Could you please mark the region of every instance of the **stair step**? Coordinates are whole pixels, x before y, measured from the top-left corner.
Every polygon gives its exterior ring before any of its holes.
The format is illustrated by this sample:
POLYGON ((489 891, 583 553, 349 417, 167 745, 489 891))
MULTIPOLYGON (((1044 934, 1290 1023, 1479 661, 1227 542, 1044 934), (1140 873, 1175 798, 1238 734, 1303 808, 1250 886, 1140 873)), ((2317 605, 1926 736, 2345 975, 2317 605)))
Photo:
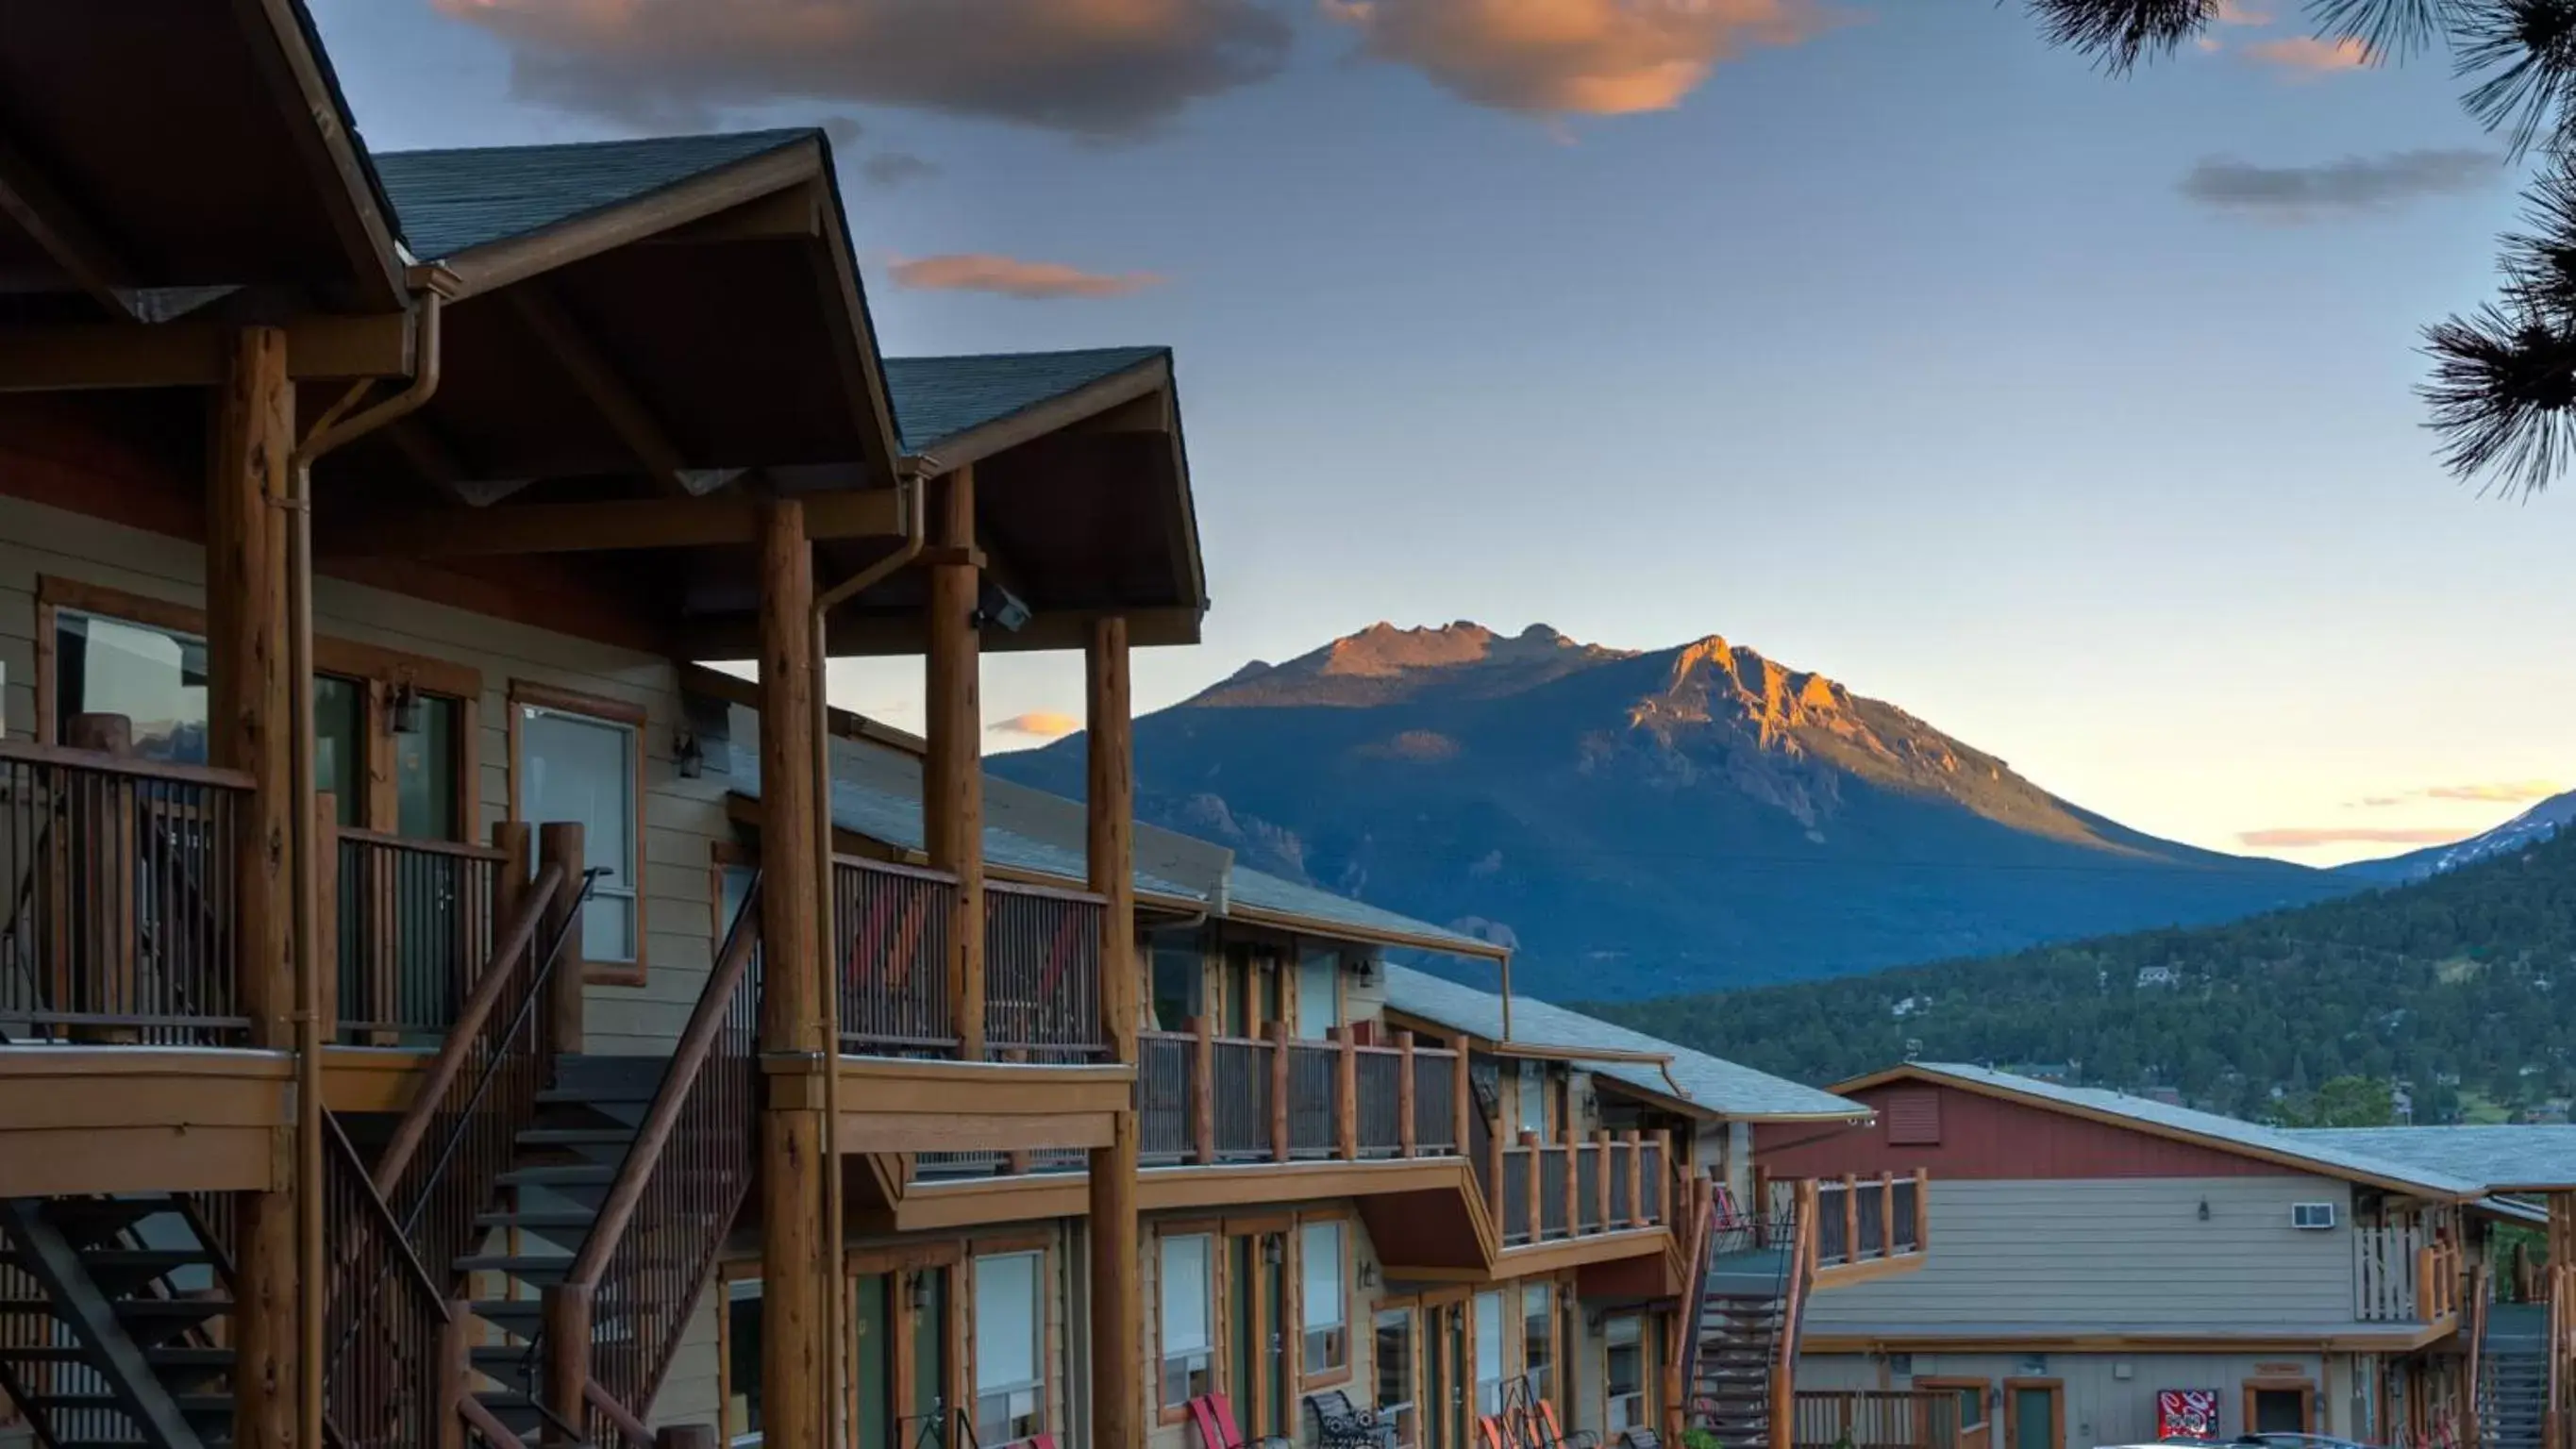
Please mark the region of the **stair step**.
POLYGON ((631 1146, 639 1134, 635 1129, 619 1127, 531 1127, 520 1132, 515 1140, 522 1146, 585 1146, 600 1145, 631 1146))
POLYGON ((573 1206, 539 1209, 505 1209, 478 1215, 476 1222, 479 1227, 494 1228, 517 1227, 530 1230, 561 1229, 585 1229, 597 1220, 597 1210, 573 1206))
POLYGON ((614 1164, 588 1163, 547 1164, 512 1167, 498 1175, 497 1182, 505 1186, 609 1186, 614 1182, 617 1168, 614 1164))
POLYGON ((498 1272, 533 1283, 559 1282, 575 1263, 571 1256, 535 1256, 496 1254, 461 1257, 453 1264, 457 1273, 498 1272))
POLYGON ((541 1301, 536 1299, 491 1300, 478 1299, 471 1302, 470 1307, 476 1317, 497 1328, 525 1336, 541 1321, 543 1310, 541 1301))

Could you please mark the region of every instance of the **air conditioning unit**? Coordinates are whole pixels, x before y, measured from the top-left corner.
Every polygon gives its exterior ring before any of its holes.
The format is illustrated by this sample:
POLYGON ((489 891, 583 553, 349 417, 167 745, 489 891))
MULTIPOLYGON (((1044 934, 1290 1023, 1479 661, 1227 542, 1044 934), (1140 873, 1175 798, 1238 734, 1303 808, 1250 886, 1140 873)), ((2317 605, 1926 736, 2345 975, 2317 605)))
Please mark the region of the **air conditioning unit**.
POLYGON ((2294 1229, 2306 1231, 2328 1231, 2337 1226, 2337 1208, 2333 1202, 2304 1202, 2292 1204, 2292 1225, 2294 1229))

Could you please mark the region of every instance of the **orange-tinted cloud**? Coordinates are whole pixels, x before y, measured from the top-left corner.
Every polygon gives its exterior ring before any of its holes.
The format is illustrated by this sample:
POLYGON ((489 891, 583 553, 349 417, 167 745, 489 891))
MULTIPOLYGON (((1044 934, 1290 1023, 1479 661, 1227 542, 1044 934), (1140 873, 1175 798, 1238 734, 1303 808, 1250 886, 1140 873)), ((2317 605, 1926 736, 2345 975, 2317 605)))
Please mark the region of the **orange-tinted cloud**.
POLYGON ((2284 827, 2241 832, 2237 838, 2242 844, 2257 848, 2307 848, 2339 844, 2421 845, 2449 843, 2463 839, 2475 831, 2444 828, 2364 828, 2334 826, 2326 827, 2284 827))
POLYGON ((985 117, 1103 137, 1148 131, 1196 100, 1269 78, 1285 61, 1294 35, 1288 22, 1259 0, 691 0, 432 0, 438 12, 492 31, 512 48, 512 89, 521 96, 638 125, 705 128, 729 110, 797 99, 909 107, 985 117))
POLYGON ((989 724, 987 728, 988 733, 1014 735, 1040 739, 1053 740, 1078 732, 1083 728, 1083 721, 1064 712, 1039 710, 1027 712, 989 724))
POLYGON ((1357 31, 1366 54, 1415 67, 1441 87, 1479 105, 1533 115, 1614 115, 1671 109, 1705 80, 1713 67, 1752 45, 1788 45, 1806 39, 1831 23, 1812 0, 1318 0, 1325 14, 1357 31))
POLYGON ((2289 37, 2245 46, 2244 53, 2256 61, 2292 72, 2299 79, 2363 68, 2373 64, 2374 57, 2365 43, 2355 37, 2333 40, 2311 37, 2289 37))
POLYGON ((2566 787, 2549 780, 2524 780, 2435 786, 2388 795, 2369 796, 2350 803, 2358 808, 2385 808, 2429 799, 2434 800, 2487 803, 2528 803, 2548 798, 2562 792, 2566 787))
POLYGON ((1147 271, 1112 274, 1089 272, 1066 264, 1028 261, 999 254, 948 254, 894 262, 890 273, 898 284, 911 289, 985 292, 1028 300, 1122 296, 1164 283, 1164 277, 1147 271))
POLYGON ((2258 9, 2244 0, 2221 0, 2217 16, 2218 23, 2245 26, 2259 26, 2271 24, 2273 17, 2270 12, 2258 9))

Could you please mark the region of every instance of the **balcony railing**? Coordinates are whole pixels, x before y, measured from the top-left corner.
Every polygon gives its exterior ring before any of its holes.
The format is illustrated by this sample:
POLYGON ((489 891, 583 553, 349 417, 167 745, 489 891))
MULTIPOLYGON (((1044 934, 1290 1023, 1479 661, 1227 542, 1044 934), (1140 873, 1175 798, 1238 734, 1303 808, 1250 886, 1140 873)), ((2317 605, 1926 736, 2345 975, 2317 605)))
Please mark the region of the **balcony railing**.
MULTIPOLYGON (((1412 1046, 1409 1034, 1398 1034, 1394 1044, 1221 1036, 1210 1031, 1140 1033, 1137 1085, 1141 1162, 1148 1167, 1311 1161, 1381 1160, 1456 1155, 1456 1053, 1412 1046)), ((926 1179, 1083 1169, 1081 1154, 922 1154, 915 1159, 916 1175, 926 1179)))
MULTIPOLYGON (((1846 1268, 1865 1263, 1920 1255, 1927 1249, 1929 1233, 1928 1175, 1919 1169, 1910 1175, 1856 1176, 1815 1180, 1816 1260, 1819 1270, 1846 1268)), ((1769 1186, 1770 1199, 1776 1211, 1786 1211, 1799 1186, 1795 1180, 1773 1179, 1769 1186)))
POLYGON ((2355 1258, 2356 1317, 2362 1321, 2433 1323, 2460 1312, 2466 1296, 2466 1266, 2456 1242, 2431 1236, 2418 1226, 2352 1228, 2355 1258))
POLYGON ((338 830, 337 867, 329 909, 335 922, 337 961, 335 1016, 343 1040, 383 1046, 443 1036, 453 1026, 480 970, 491 954, 501 887, 512 858, 500 849, 401 837, 345 828, 338 830))
MULTIPOLYGON (((840 939, 837 979, 843 1052, 860 1055, 929 1058, 956 1058, 964 1049, 949 961, 958 887, 954 877, 943 872, 843 857, 835 865, 835 919, 840 939)), ((983 1046, 990 1060, 1072 1064, 1102 1058, 1107 1050, 1100 1005, 1099 940, 1104 903, 1098 896, 990 881, 985 888, 983 1046)))
POLYGON ((0 948, 0 1028, 13 1037, 107 1043, 213 1046, 246 1046, 249 1024, 239 992, 238 839, 253 782, 244 774, 13 742, 0 742, 0 948))
POLYGON ((1619 1137, 1605 1133, 1570 1143, 1541 1141, 1535 1133, 1524 1133, 1519 1143, 1493 1149, 1495 1162, 1477 1164, 1499 1218, 1504 1246, 1514 1247, 1666 1225, 1668 1150, 1663 1134, 1648 1136, 1632 1132, 1619 1137))

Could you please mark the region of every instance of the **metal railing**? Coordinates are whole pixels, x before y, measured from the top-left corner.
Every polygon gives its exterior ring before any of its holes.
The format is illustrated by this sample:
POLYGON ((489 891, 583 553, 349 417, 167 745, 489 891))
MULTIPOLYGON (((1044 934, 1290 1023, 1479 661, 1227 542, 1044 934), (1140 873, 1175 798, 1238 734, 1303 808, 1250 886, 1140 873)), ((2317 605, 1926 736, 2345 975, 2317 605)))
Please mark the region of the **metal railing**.
POLYGON ((445 1296, 417 1255, 335 1116, 324 1113, 323 1210, 330 1228, 324 1342, 329 1352, 323 1392, 332 1441, 349 1449, 406 1449, 438 1442, 438 1427, 454 1410, 438 1396, 449 1316, 445 1296))
POLYGON ((1254 1039, 1219 1037, 1211 1039, 1212 1057, 1213 1152, 1218 1161, 1266 1160, 1273 1155, 1273 1043, 1254 1039))
POLYGON ((612 1404, 638 1415, 648 1410, 755 1175, 759 1140, 761 964, 759 945, 760 877, 754 877, 640 1130, 568 1275, 548 1299, 546 1322, 529 1350, 532 1367, 546 1338, 562 1339, 573 1302, 590 1348, 587 1385, 547 1384, 549 1399, 566 1418, 587 1410, 590 1443, 613 1446, 624 1434, 612 1404))
POLYGON ((1608 1204, 1603 1177, 1608 1168, 1609 1152, 1600 1150, 1583 1150, 1575 1157, 1572 1164, 1576 1177, 1574 1190, 1576 1211, 1575 1228, 1578 1233, 1590 1234, 1604 1231, 1607 1225, 1608 1204))
POLYGON ((1292 1158, 1326 1158, 1335 1154, 1339 1109, 1339 1048, 1331 1042, 1292 1040, 1284 1046, 1288 1054, 1288 1086, 1289 1150, 1292 1158))
POLYGON ((992 1058, 1073 1064, 1105 1056, 1108 1050, 1100 1004, 1100 938, 1105 902, 1100 896, 992 881, 985 885, 985 1045, 992 1058))
MULTIPOLYGON (((1885 1174, 1867 1179, 1856 1175, 1814 1180, 1816 1256, 1818 1268, 1829 1269, 1895 1257, 1918 1255, 1927 1250, 1929 1175, 1919 1170, 1905 1176, 1885 1174)), ((1802 1184, 1798 1179, 1773 1179, 1768 1190, 1775 1208, 1787 1202, 1802 1184)))
POLYGON ((953 1022, 949 977, 949 943, 956 906, 957 880, 946 873, 844 857, 834 862, 835 924, 843 946, 834 981, 840 994, 841 1050, 858 1054, 909 1057, 955 1055, 960 1041, 953 1022))
POLYGON ((1145 1032, 1140 1033, 1137 1090, 1139 1113, 1139 1161, 1148 1165, 1170 1165, 1186 1161, 1194 1151, 1195 1131, 1192 1082, 1199 1070, 1199 1042, 1194 1035, 1183 1033, 1145 1032))
POLYGON ((418 840, 344 828, 337 831, 339 846, 333 907, 337 930, 336 1020, 344 1039, 392 1045, 407 1037, 444 1035, 453 1025, 495 941, 496 893, 509 856, 497 849, 439 841, 418 840))
POLYGON ((1413 1100, 1413 1130, 1416 1153, 1429 1155, 1448 1155, 1464 1150, 1457 1138, 1456 1083, 1456 1051, 1415 1047, 1413 1054, 1414 1091, 1413 1100))
POLYGON ((1539 1221, 1544 1237, 1560 1238, 1572 1235, 1572 1225, 1569 1218, 1571 1161, 1572 1149, 1561 1145, 1542 1145, 1536 1149, 1538 1167, 1539 1221))
MULTIPOLYGON (((1396 1049, 1371 1046, 1354 1048, 1357 1148, 1361 1157, 1377 1158, 1402 1156, 1405 1146, 1406 1108, 1403 1080, 1407 1067, 1405 1053, 1396 1049)), ((1415 1146, 1419 1147, 1420 1105, 1418 1094, 1411 1105, 1416 1133, 1415 1146)))
POLYGON ((1478 1177, 1501 1202, 1505 1245, 1512 1246, 1668 1225, 1665 1204, 1673 1189, 1665 1176, 1666 1147, 1661 1138, 1632 1133, 1617 1137, 1600 1135, 1572 1143, 1539 1141, 1530 1133, 1518 1144, 1491 1148, 1495 1161, 1490 1168, 1478 1162, 1478 1177), (1491 1183, 1499 1173, 1499 1192, 1491 1183))
POLYGON ((1503 1240, 1506 1244, 1533 1242, 1533 1209, 1535 1205, 1532 1187, 1535 1155, 1526 1148, 1509 1148, 1504 1150, 1501 1165, 1501 1195, 1504 1207, 1503 1240))
POLYGON ((1961 1400, 1955 1391, 1909 1390, 1823 1391, 1798 1389, 1795 1393, 1791 1443, 1795 1449, 1957 1449, 1961 1400))
POLYGON ((0 740, 0 949, 0 1024, 12 1037, 153 1045, 241 1046, 249 1040, 238 980, 242 965, 238 915, 240 842, 252 782, 246 774, 0 740))

